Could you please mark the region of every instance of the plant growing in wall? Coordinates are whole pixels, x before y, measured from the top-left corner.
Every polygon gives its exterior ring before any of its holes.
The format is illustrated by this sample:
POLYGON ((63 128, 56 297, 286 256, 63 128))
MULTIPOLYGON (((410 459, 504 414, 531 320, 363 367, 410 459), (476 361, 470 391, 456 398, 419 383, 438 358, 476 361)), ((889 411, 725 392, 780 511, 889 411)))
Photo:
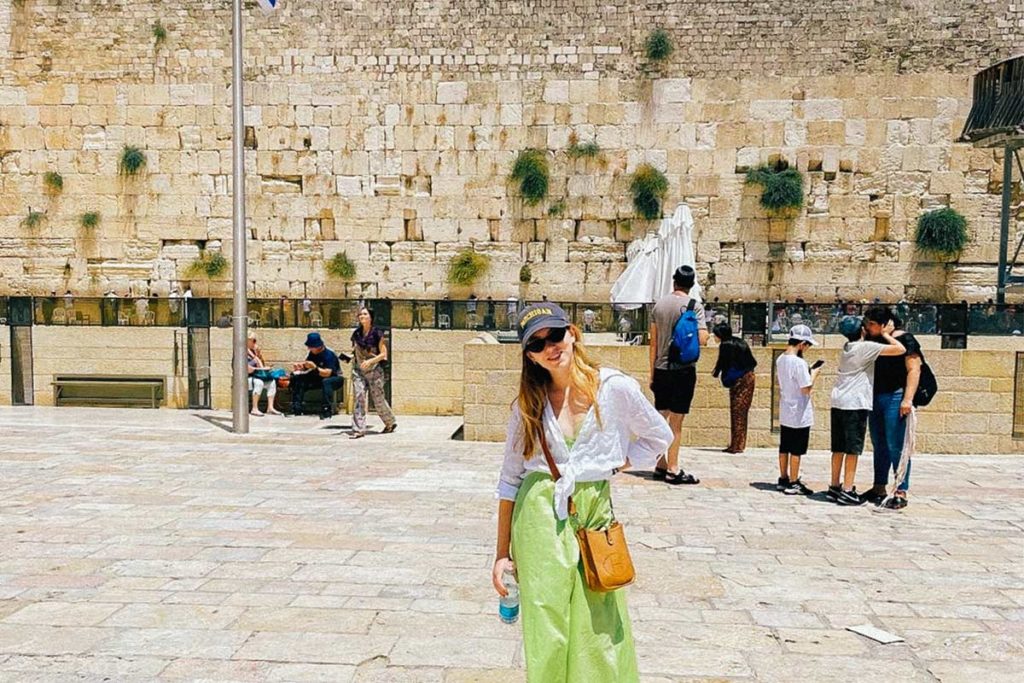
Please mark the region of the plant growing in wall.
POLYGON ((567 210, 567 206, 564 199, 559 199, 550 205, 547 210, 548 217, 555 218, 559 218, 564 216, 567 210))
POLYGON ((45 219, 45 213, 43 212, 30 209, 25 217, 21 222, 22 227, 32 230, 40 227, 45 219))
POLYGON ((186 272, 189 277, 198 277, 215 278, 221 276, 228 269, 228 260, 219 252, 203 252, 198 258, 189 265, 186 272))
POLYGON ((532 280, 532 270, 529 264, 525 264, 520 268, 519 275, 519 282, 525 284, 529 284, 532 280))
POLYGON ((760 203, 772 216, 793 216, 803 205, 804 200, 803 191, 803 179, 801 174, 784 163, 777 166, 763 165, 748 171, 745 183, 759 185, 762 189, 760 203))
POLYGON ((672 54, 674 47, 668 32, 663 29, 657 28, 648 35, 643 49, 648 60, 654 62, 660 62, 665 60, 672 54))
POLYGON ((154 47, 158 48, 166 41, 168 33, 166 29, 158 19, 157 21, 152 24, 151 29, 154 41, 154 47))
POLYGON ((354 279, 356 275, 356 267, 354 262, 349 259, 346 252, 343 251, 334 255, 326 264, 326 270, 329 275, 336 278, 347 281, 354 279))
POLYGON ((549 185, 549 168, 547 156, 544 151, 532 148, 521 151, 514 162, 510 177, 514 182, 518 183, 520 192, 527 205, 535 205, 541 202, 547 196, 549 185))
POLYGON ((946 207, 923 213, 918 217, 915 235, 915 242, 918 249, 924 251, 944 256, 954 256, 962 250, 968 241, 967 222, 964 216, 954 209, 946 207))
POLYGON ((641 217, 648 220, 661 218, 662 208, 662 202, 668 191, 668 181, 665 175, 650 164, 641 164, 633 173, 630 184, 630 191, 632 195, 634 208, 641 217))
POLYGON ((570 134, 569 143, 566 149, 566 153, 571 159, 586 158, 596 158, 600 153, 600 147, 595 141, 591 141, 580 143, 577 134, 574 132, 570 134))
POLYGON ((100 220, 100 213, 93 211, 82 213, 79 219, 79 223, 82 228, 89 230, 96 228, 99 224, 100 220))
POLYGON ((146 157, 143 151, 139 147, 130 145, 125 145, 122 150, 118 165, 118 171, 119 175, 128 177, 137 175, 146 165, 146 157))
POLYGON ((470 286, 485 274, 490 264, 489 258, 483 254, 478 253, 471 249, 465 249, 451 258, 448 270, 448 283, 459 286, 470 286))
POLYGON ((60 173, 52 171, 45 173, 43 180, 44 185, 47 191, 52 194, 59 194, 63 189, 63 179, 60 173))

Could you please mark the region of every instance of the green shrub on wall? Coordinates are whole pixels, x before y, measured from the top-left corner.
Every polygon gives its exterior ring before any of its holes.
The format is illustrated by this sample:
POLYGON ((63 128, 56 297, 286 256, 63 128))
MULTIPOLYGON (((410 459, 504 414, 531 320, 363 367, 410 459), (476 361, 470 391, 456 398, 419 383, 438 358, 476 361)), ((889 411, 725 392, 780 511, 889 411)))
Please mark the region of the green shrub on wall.
POLYGON ((45 219, 45 213, 40 211, 30 210, 29 210, 25 218, 21 221, 21 225, 26 228, 31 230, 40 227, 45 219))
POLYGON ((79 219, 80 226, 85 229, 93 229, 98 226, 100 219, 100 213, 93 211, 82 213, 79 219))
POLYGON ((356 265, 348 258, 347 253, 343 251, 334 255, 327 263, 326 268, 327 272, 330 276, 344 280, 352 280, 356 274, 356 265))
POLYGON ((643 219, 652 220, 661 218, 662 212, 662 202, 668 190, 668 181, 665 175, 650 164, 641 164, 636 170, 631 178, 630 189, 635 210, 643 219))
POLYGON ((63 189, 63 178, 61 174, 53 171, 45 173, 43 180, 44 184, 47 191, 53 194, 59 194, 63 189))
POLYGON ((520 152, 514 163, 510 176, 512 180, 518 183, 520 192, 527 205, 535 205, 541 202, 547 196, 549 185, 549 168, 547 155, 544 151, 537 149, 527 149, 520 152))
POLYGON ((154 40, 154 46, 158 47, 167 40, 167 30, 159 20, 152 24, 151 29, 154 40))
POLYGON ((123 176, 135 176, 146 166, 146 158, 144 153, 138 146, 125 145, 122 150, 118 165, 118 173, 123 176))
POLYGON ((803 205, 803 179, 799 171, 785 166, 775 167, 764 165, 747 172, 746 183, 761 186, 762 190, 760 203, 771 215, 782 216, 789 216, 795 214, 803 205))
POLYGON ((448 272, 448 280, 450 284, 461 286, 470 286, 485 274, 489 266, 489 259, 486 255, 478 253, 470 249, 466 249, 453 256, 450 262, 448 272))
POLYGON ((529 264, 524 264, 521 268, 519 272, 519 282, 525 284, 529 284, 532 280, 532 270, 529 264))
POLYGON ((200 257, 191 263, 187 270, 188 277, 200 277, 215 278, 223 274, 228 269, 228 260, 219 252, 203 252, 200 257))
POLYGON ((967 222, 964 216, 954 209, 947 207, 923 213, 918 218, 915 236, 915 242, 918 249, 945 256, 953 256, 959 253, 968 242, 967 222))
POLYGON ((588 158, 596 158, 600 153, 600 147, 596 141, 591 141, 580 143, 575 139, 570 139, 570 143, 566 149, 567 154, 571 159, 588 158))
POLYGON ((653 31, 646 39, 644 48, 645 54, 648 60, 656 62, 662 61, 666 59, 672 54, 674 47, 668 32, 660 28, 653 31))

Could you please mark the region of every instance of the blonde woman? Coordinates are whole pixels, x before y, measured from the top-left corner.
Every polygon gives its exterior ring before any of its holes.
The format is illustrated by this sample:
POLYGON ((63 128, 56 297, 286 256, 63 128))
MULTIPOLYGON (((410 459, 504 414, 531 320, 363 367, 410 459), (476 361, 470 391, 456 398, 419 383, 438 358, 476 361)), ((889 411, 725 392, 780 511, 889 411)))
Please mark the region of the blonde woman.
POLYGON ((259 398, 265 389, 267 393, 268 413, 275 415, 283 414, 274 408, 274 402, 277 388, 276 381, 269 373, 270 369, 263 357, 262 352, 257 343, 257 338, 255 332, 249 332, 247 339, 247 364, 249 389, 251 393, 251 414, 255 416, 261 416, 265 414, 258 409, 259 398))
POLYGON ((508 594, 501 577, 506 570, 515 572, 519 583, 528 681, 542 683, 609 681, 623 683, 639 679, 624 591, 592 593, 584 579, 573 525, 599 529, 613 520, 609 478, 625 467, 650 468, 674 438, 666 421, 646 399, 636 381, 616 370, 599 368, 586 354, 579 332, 559 306, 546 302, 526 307, 518 318, 517 331, 523 351, 519 396, 512 408, 498 490, 497 556, 491 578, 498 595, 508 594), (545 440, 562 478, 555 482, 543 454, 541 440, 545 440), (577 512, 573 520, 568 520, 568 500, 571 495, 577 512))

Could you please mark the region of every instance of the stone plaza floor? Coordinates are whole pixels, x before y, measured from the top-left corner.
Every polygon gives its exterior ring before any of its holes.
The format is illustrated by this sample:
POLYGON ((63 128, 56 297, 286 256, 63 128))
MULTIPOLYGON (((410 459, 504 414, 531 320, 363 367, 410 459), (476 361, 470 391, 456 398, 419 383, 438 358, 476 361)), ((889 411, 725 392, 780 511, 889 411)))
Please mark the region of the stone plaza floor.
MULTIPOLYGON (((263 681, 523 681, 520 627, 501 624, 490 579, 496 506, 493 494, 502 446, 448 440, 460 418, 402 418, 396 434, 347 440, 348 418, 253 418, 251 435, 237 437, 225 431, 231 415, 207 412, 7 407, 0 417, 0 681, 263 681)), ((626 524, 639 579, 627 590, 644 681, 725 681, 1024 681, 1024 456, 920 456, 914 462, 911 505, 902 513, 838 507, 819 498, 787 497, 773 491, 777 458, 767 449, 736 456, 687 447, 684 466, 704 479, 700 486, 674 488, 638 475, 620 474, 614 482, 616 510, 626 524), (882 645, 844 629, 868 623, 907 639, 905 643, 882 645)), ((805 457, 804 480, 816 490, 826 483, 828 460, 823 452, 805 457)), ((866 457, 860 482, 870 476, 866 457)))

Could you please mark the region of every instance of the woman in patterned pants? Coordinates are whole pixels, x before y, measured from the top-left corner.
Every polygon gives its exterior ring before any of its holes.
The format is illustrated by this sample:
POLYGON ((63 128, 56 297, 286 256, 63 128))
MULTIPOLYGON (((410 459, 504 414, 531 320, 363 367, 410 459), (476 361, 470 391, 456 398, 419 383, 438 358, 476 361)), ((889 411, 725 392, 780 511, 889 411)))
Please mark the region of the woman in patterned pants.
POLYGON ((384 393, 384 373, 379 363, 386 361, 388 357, 387 349, 382 330, 373 326, 373 312, 365 307, 361 307, 358 316, 359 324, 351 336, 354 351, 353 380, 355 395, 353 415, 353 429, 350 439, 362 438, 366 433, 366 415, 370 399, 385 425, 382 433, 392 433, 398 426, 384 393))
POLYGON ((740 453, 745 451, 749 412, 755 388, 755 378, 754 369, 757 363, 749 347, 742 338, 733 337, 731 328, 728 323, 721 323, 714 328, 713 332, 719 342, 719 356, 712 376, 720 377, 723 385, 730 389, 730 444, 723 452, 740 453))

